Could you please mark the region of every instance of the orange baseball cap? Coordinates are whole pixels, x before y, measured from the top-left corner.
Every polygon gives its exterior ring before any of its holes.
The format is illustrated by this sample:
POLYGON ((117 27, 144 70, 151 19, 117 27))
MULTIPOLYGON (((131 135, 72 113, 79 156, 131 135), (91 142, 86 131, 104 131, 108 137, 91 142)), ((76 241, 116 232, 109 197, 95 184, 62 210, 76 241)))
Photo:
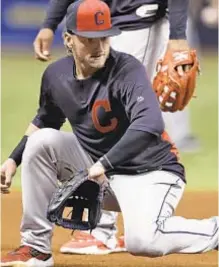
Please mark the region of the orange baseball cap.
POLYGON ((69 33, 84 37, 91 38, 97 38, 106 37, 118 35, 122 32, 117 28, 112 26, 111 21, 110 9, 107 4, 100 0, 79 0, 69 6, 67 11, 66 20, 66 28, 69 33))

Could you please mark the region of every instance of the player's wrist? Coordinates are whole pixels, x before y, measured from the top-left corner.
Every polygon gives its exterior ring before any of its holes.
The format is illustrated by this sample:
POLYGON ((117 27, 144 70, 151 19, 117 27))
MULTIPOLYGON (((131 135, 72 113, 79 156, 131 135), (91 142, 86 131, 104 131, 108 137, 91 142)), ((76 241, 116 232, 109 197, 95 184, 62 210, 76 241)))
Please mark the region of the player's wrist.
POLYGON ((170 39, 168 43, 168 49, 173 50, 189 50, 190 48, 187 40, 185 39, 170 39))
POLYGON ((7 162, 9 162, 16 165, 17 167, 17 165, 14 159, 9 157, 7 160, 7 162))
POLYGON ((104 173, 106 171, 105 167, 103 165, 100 161, 97 161, 94 165, 98 167, 99 167, 104 170, 104 173))
POLYGON ((52 25, 48 23, 44 23, 41 28, 41 30, 46 30, 51 31, 54 35, 57 29, 57 25, 52 25))
POLYGON ((98 162, 102 165, 105 170, 105 172, 111 170, 115 168, 113 166, 105 154, 104 156, 99 159, 98 162))

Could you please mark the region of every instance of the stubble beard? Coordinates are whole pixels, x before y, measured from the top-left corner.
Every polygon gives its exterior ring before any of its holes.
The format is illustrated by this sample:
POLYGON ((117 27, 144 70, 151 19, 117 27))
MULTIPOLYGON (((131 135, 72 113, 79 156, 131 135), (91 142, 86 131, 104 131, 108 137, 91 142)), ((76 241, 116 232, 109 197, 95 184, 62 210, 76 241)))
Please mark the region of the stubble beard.
POLYGON ((109 56, 110 50, 107 51, 107 49, 101 56, 97 57, 93 57, 89 55, 83 57, 79 54, 81 53, 77 53, 77 50, 72 49, 72 53, 75 60, 81 67, 82 65, 82 69, 87 70, 89 74, 89 72, 93 73, 100 69, 104 67, 107 60, 109 56))
POLYGON ((107 59, 108 57, 108 55, 104 54, 104 55, 99 56, 101 57, 86 57, 84 60, 88 66, 92 67, 90 68, 100 69, 104 67, 107 59))

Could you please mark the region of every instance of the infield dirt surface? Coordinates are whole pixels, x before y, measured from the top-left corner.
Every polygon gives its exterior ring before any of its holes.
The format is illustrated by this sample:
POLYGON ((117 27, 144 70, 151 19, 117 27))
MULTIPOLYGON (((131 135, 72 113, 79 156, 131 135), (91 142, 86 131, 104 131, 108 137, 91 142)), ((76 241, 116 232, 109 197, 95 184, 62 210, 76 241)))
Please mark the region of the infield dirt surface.
MULTIPOLYGON (((112 254, 105 256, 92 256, 70 255, 64 255, 59 252, 59 248, 64 242, 68 241, 71 236, 71 232, 61 228, 56 228, 54 233, 53 244, 53 250, 56 267, 117 267, 184 267, 182 266, 191 267, 216 267, 218 263, 218 256, 216 251, 206 253, 197 255, 172 255, 154 259, 143 257, 135 257, 127 253, 112 254)), ((21 193, 14 191, 7 195, 2 195, 1 198, 2 205, 1 218, 1 229, 2 233, 1 238, 1 252, 3 256, 9 251, 18 247, 20 239, 19 229, 22 212, 21 199, 21 193)), ((186 192, 182 200, 177 209, 176 214, 189 218, 204 218, 218 214, 217 199, 218 195, 217 192, 186 192)), ((119 232, 123 233, 122 220, 121 215, 119 218, 119 232)))

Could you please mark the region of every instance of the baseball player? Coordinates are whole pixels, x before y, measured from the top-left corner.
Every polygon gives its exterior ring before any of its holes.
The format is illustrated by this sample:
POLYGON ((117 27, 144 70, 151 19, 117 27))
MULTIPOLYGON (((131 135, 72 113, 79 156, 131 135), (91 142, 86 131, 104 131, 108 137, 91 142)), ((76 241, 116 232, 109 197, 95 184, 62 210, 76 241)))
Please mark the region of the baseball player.
MULTIPOLYGON (((144 64, 147 70, 151 82, 156 72, 155 69, 157 62, 165 53, 166 49, 171 50, 188 50, 189 46, 186 40, 186 27, 188 0, 138 0, 132 1, 107 0, 106 2, 109 6, 111 10, 113 25, 118 26, 122 31, 122 35, 111 38, 111 45, 115 50, 128 53, 134 56, 144 64), (169 10, 169 18, 168 20, 167 6, 169 10)), ((51 55, 50 49, 57 26, 65 16, 67 8, 75 0, 61 0, 63 1, 50 0, 46 17, 43 24, 43 27, 38 34, 34 42, 34 47, 36 58, 45 61, 49 60, 51 55)), ((183 112, 167 113, 163 113, 163 115, 166 127, 172 139, 181 151, 188 152, 198 151, 199 147, 199 141, 191 134, 189 114, 187 108, 183 112), (180 125, 176 125, 178 121, 182 121, 180 125)), ((178 73, 183 73, 181 66, 178 73)))
MULTIPOLYGON (((111 26, 110 11, 107 5, 99 0, 80 0, 68 7, 66 23, 66 32, 64 36, 64 43, 73 56, 67 56, 49 65, 45 71, 42 78, 39 106, 37 113, 21 141, 1 167, 1 192, 6 193, 9 189, 13 175, 22 159, 22 193, 23 215, 21 225, 21 246, 1 259, 1 266, 19 265, 37 267, 54 266, 51 249, 51 242, 53 226, 46 218, 47 208, 53 193, 56 189, 58 180, 62 182, 69 178, 73 173, 83 169, 88 169, 90 179, 99 179, 104 176, 106 172, 111 173, 108 177, 111 186, 123 215, 125 232, 125 242, 128 251, 137 256, 157 257, 173 253, 200 253, 209 251, 216 248, 218 240, 218 217, 201 220, 193 220, 172 216, 183 193, 186 181, 183 165, 179 162, 176 148, 170 143, 168 135, 164 131, 164 125, 158 101, 145 72, 145 68, 140 62, 130 55, 115 51, 110 48, 109 37, 120 33, 119 29, 111 26), (67 118, 73 129, 73 133, 58 131, 67 118)), ((110 205, 113 211, 115 206, 110 205)))
MULTIPOLYGON (((110 38, 111 45, 113 49, 130 54, 137 58, 144 65, 147 70, 148 77, 152 81, 156 72, 155 69, 158 59, 164 55, 166 51, 189 49, 186 39, 185 29, 186 31, 187 10, 188 0, 181 0, 167 1, 143 0, 127 1, 109 0, 105 2, 110 6, 113 25, 117 26, 122 30, 122 34, 110 38), (169 21, 167 17, 167 6, 169 9, 169 21)), ((116 239, 116 223, 117 213, 104 211, 99 225, 91 235, 87 233, 77 233, 72 240, 61 247, 61 252, 73 253, 98 254, 107 254, 107 253, 124 251, 124 245, 123 238, 116 239)), ((34 48, 37 58, 46 61, 50 59, 50 48, 57 27, 64 17, 67 9, 70 4, 76 1, 70 0, 63 0, 61 1, 51 0, 43 26, 36 38, 34 44, 34 48)), ((181 112, 170 113, 164 112, 163 115, 166 128, 172 139, 181 151, 186 150, 195 149, 197 142, 191 135, 189 124, 189 118, 187 109, 181 112)), ((178 67, 179 74, 183 75, 183 70, 181 66, 178 67)))

